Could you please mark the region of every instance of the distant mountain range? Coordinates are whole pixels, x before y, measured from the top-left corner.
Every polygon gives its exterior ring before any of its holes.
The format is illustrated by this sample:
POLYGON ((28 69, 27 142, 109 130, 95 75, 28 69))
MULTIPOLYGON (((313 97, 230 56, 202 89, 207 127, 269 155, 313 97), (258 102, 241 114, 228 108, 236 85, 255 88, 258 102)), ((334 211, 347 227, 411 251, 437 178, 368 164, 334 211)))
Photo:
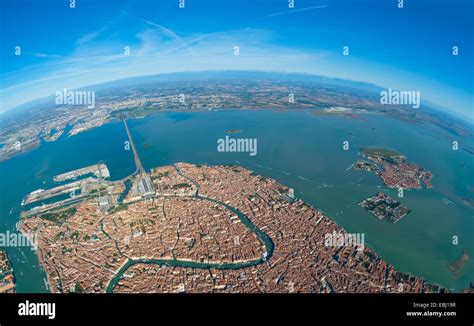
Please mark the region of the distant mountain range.
MULTIPOLYGON (((380 92, 386 89, 370 83, 299 73, 282 73, 253 71, 220 70, 216 71, 184 72, 132 77, 76 89, 80 91, 94 91, 98 93, 105 91, 118 90, 122 88, 133 87, 139 88, 161 83, 198 80, 202 81, 208 79, 214 81, 221 79, 225 80, 234 79, 245 81, 256 81, 309 83, 313 86, 340 88, 355 91, 376 101, 380 95, 380 92)), ((0 115, 0 129, 5 123, 11 124, 13 119, 28 118, 23 114, 31 114, 34 110, 37 114, 45 110, 49 110, 54 100, 55 96, 51 95, 16 107, 0 115)), ((467 121, 460 117, 454 115, 446 108, 430 103, 423 101, 420 111, 438 121, 448 119, 450 126, 457 125, 469 126, 473 121, 467 121)), ((452 131, 453 128, 444 128, 452 131)))

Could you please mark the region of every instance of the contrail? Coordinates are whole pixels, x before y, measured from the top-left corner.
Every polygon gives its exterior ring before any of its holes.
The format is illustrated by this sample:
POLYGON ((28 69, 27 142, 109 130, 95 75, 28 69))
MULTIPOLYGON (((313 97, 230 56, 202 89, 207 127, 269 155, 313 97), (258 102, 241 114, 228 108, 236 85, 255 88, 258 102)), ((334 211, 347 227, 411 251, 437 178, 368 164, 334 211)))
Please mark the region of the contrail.
POLYGON ((298 9, 294 9, 282 12, 280 12, 268 15, 267 17, 271 17, 288 14, 305 11, 317 9, 321 9, 327 7, 327 5, 320 5, 318 6, 309 7, 298 9))
POLYGON ((157 28, 160 30, 167 36, 178 41, 180 45, 181 48, 185 48, 186 49, 193 55, 191 47, 188 43, 183 40, 184 39, 175 33, 175 32, 168 28, 164 26, 145 19, 143 18, 131 15, 126 12, 123 12, 123 14, 132 17, 141 21, 147 24, 157 28))

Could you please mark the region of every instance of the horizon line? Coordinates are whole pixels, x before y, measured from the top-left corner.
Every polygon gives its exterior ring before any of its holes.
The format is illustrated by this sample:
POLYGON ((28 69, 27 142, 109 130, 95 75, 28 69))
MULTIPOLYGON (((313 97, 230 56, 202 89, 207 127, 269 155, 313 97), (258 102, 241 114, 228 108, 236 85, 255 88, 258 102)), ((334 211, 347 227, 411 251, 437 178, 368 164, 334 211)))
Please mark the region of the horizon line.
MULTIPOLYGON (((399 89, 388 87, 384 87, 375 83, 361 80, 357 80, 351 79, 304 72, 286 72, 270 70, 222 69, 207 69, 205 70, 177 71, 173 72, 166 72, 126 77, 95 84, 92 84, 76 88, 72 88, 68 90, 81 90, 96 86, 105 85, 127 80, 143 78, 166 75, 193 74, 214 72, 215 73, 219 72, 230 73, 253 73, 268 74, 291 75, 325 78, 332 80, 336 80, 354 83, 362 84, 383 90, 391 89, 400 91, 399 89)), ((423 102, 428 103, 427 107, 434 110, 440 111, 452 117, 460 119, 463 121, 474 125, 474 120, 472 116, 466 115, 459 112, 454 112, 447 107, 428 100, 423 102)), ((0 118, 6 114, 21 108, 23 106, 31 104, 32 106, 35 101, 40 101, 49 97, 54 96, 54 93, 48 95, 40 96, 36 98, 18 105, 0 111, 0 118)))

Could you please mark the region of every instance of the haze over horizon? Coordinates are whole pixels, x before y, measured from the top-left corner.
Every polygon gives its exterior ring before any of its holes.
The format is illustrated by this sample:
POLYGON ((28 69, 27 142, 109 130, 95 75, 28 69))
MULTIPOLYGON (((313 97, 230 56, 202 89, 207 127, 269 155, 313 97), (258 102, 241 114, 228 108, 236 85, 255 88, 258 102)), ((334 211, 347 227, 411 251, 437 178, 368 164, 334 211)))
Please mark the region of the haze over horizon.
POLYGON ((0 285, 0 305, 16 319, 44 315, 29 312, 28 305, 40 312, 46 301, 58 318, 119 315, 127 309, 129 317, 163 317, 155 307, 178 303, 189 316, 214 315, 252 306, 259 317, 284 313, 304 317, 292 305, 312 316, 333 318, 343 311, 360 319, 461 319, 469 315, 467 294, 474 290, 474 0, 0 0, 0 194, 0 285), (280 307, 271 299, 265 315, 258 303, 217 300, 218 305, 172 302, 165 297, 174 293, 192 294, 256 294, 290 299, 280 307), (16 293, 42 298, 19 307, 16 293), (354 299, 329 300, 336 293, 349 293, 354 299), (85 294, 109 293, 105 299, 89 300, 85 294))
POLYGON ((468 16, 473 4, 466 0, 453 1, 453 6, 436 5, 436 2, 423 1, 415 3, 406 2, 404 9, 398 9, 396 1, 383 3, 368 0, 361 3, 345 3, 339 0, 312 1, 296 0, 294 9, 288 9, 288 1, 229 1, 217 5, 209 1, 186 1, 185 8, 180 9, 177 1, 152 2, 144 0, 138 1, 95 2, 87 0, 77 1, 74 9, 69 8, 69 3, 51 0, 47 5, 24 0, 25 11, 13 11, 13 0, 2 0, 2 26, 5 35, 0 44, 0 51, 3 63, 0 67, 0 114, 27 102, 49 96, 59 90, 80 88, 131 77, 176 72, 190 72, 214 70, 234 70, 309 74, 369 83, 386 88, 421 91, 422 100, 448 108, 451 113, 472 122, 474 97, 472 54, 473 23, 468 16), (237 5, 244 7, 237 18, 231 14, 237 5), (452 56, 452 46, 459 46, 459 56, 452 56), (457 24, 448 24, 446 17, 456 17, 457 24), (21 56, 14 56, 15 46, 21 46, 21 56), (349 46, 349 56, 343 56, 343 46, 349 46), (130 48, 130 55, 124 55, 125 46, 130 48), (239 46, 239 55, 234 55, 235 46, 239 46))

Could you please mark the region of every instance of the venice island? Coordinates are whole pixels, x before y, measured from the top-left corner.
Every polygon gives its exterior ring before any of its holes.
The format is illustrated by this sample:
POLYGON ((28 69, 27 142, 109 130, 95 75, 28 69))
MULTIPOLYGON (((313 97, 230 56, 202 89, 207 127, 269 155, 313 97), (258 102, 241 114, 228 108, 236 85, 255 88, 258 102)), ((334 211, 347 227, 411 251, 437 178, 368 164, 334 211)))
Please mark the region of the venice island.
POLYGON ((296 198, 287 187, 239 166, 210 166, 181 163, 155 168, 148 172, 142 166, 126 121, 124 121, 137 167, 136 172, 122 180, 108 181, 109 173, 106 165, 102 163, 56 176, 55 181, 70 182, 47 190, 40 189, 26 196, 23 202, 26 208, 18 227, 22 233, 37 233, 38 255, 52 292, 231 292, 235 293, 258 292, 303 292, 307 293, 352 292, 439 292, 445 290, 420 278, 397 271, 366 246, 340 245, 327 245, 327 235, 339 234, 343 237, 348 233, 321 212, 296 198), (66 195, 58 201, 48 202, 52 197, 66 195), (43 203, 32 208, 27 207, 37 202, 43 203))

